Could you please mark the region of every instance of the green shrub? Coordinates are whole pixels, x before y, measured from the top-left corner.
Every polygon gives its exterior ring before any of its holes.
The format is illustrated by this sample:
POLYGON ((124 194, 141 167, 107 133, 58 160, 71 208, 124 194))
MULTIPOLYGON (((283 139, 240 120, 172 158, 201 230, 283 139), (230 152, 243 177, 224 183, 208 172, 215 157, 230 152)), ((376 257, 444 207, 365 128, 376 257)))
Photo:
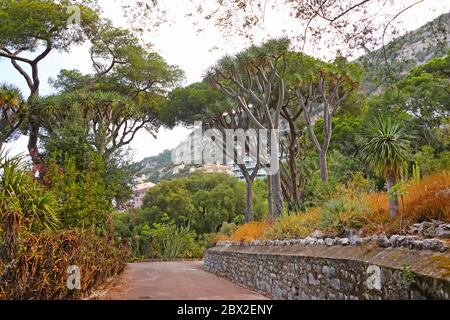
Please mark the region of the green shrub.
POLYGON ((108 188, 104 182, 105 166, 101 158, 91 153, 86 160, 87 163, 85 168, 81 169, 73 157, 68 157, 64 159, 64 163, 59 163, 56 158, 52 158, 48 161, 47 182, 60 200, 61 206, 60 214, 63 227, 70 228, 89 228, 96 227, 98 232, 104 230, 107 217, 112 211, 112 197, 108 193, 108 188))
POLYGON ((153 228, 150 230, 149 235, 151 238, 151 256, 153 257, 165 259, 186 258, 200 258, 203 254, 204 248, 197 241, 197 234, 188 226, 178 226, 172 222, 167 223, 160 223, 154 224, 153 228))
POLYGON ((1 239, 0 246, 0 259, 7 261, 14 258, 18 248, 18 240, 21 231, 30 231, 37 232, 48 229, 53 229, 59 227, 60 221, 58 214, 59 203, 54 193, 49 191, 35 179, 31 173, 26 171, 22 156, 10 157, 0 149, 0 235, 1 239))
POLYGON ((320 218, 319 227, 324 230, 335 233, 338 235, 343 235, 351 229, 360 229, 363 225, 363 218, 364 214, 362 203, 352 198, 341 198, 327 201, 320 210, 320 218))
POLYGON ((233 232, 237 230, 237 225, 234 223, 223 222, 223 223, 220 229, 219 233, 223 234, 227 236, 230 236, 233 232))

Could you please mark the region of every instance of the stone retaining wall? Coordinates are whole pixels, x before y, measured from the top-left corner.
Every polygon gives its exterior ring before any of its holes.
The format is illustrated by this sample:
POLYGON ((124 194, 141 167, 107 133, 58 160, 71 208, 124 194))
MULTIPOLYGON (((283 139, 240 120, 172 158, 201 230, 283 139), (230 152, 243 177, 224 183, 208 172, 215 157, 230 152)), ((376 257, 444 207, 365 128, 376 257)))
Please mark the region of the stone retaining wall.
POLYGON ((234 245, 210 248, 206 251, 204 260, 206 269, 234 282, 271 295, 276 299, 434 299, 450 299, 450 252, 414 251, 402 248, 380 248, 376 245, 354 246, 304 246, 300 245, 280 246, 257 246, 234 245))

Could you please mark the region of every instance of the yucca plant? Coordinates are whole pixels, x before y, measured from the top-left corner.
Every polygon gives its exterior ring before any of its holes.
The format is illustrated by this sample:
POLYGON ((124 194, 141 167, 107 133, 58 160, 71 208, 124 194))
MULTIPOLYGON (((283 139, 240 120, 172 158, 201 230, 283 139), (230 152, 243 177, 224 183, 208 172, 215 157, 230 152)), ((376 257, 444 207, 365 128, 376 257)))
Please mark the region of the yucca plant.
POLYGON ((18 246, 19 232, 21 228, 31 231, 39 231, 43 229, 55 229, 59 224, 57 209, 59 205, 57 200, 51 192, 44 189, 25 168, 23 160, 21 156, 10 157, 0 149, 0 211, 2 235, 2 242, 0 246, 0 258, 4 261, 10 261, 16 255, 18 246))
POLYGON ((6 141, 13 135, 23 122, 25 118, 25 104, 23 100, 22 95, 19 89, 13 86, 4 84, 0 86, 0 150, 2 145, 6 141))
POLYGON ((411 137, 400 123, 389 117, 376 119, 366 127, 363 133, 364 141, 361 146, 361 152, 363 159, 375 172, 383 177, 386 181, 387 189, 389 196, 389 209, 391 217, 396 217, 398 213, 398 209, 399 205, 398 196, 391 190, 407 169, 409 161, 411 160, 410 143, 411 137))

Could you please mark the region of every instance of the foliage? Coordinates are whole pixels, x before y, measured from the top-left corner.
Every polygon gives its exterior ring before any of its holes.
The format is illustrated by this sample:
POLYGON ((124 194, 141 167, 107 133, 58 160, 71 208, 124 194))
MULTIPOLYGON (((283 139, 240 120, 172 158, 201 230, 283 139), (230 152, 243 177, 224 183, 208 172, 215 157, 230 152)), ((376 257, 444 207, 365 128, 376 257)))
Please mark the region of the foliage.
POLYGON ((43 40, 51 43, 53 47, 59 50, 67 50, 72 43, 78 43, 82 42, 98 20, 96 12, 92 10, 91 6, 86 6, 78 3, 81 15, 81 25, 77 28, 72 29, 68 28, 67 23, 70 14, 66 9, 72 2, 67 0, 58 1, 46 0, 42 1, 30 0, 21 0, 17 1, 7 0, 2 2, 0 9, 0 15, 3 21, 0 30, 0 41, 3 47, 9 48, 13 51, 24 48, 34 51, 40 46, 39 40, 43 40))
POLYGON ((112 210, 112 198, 104 181, 105 168, 103 163, 101 157, 91 153, 84 159, 84 163, 77 162, 73 157, 67 157, 62 161, 58 161, 54 155, 48 159, 48 170, 46 178, 61 204, 61 221, 64 227, 71 228, 95 228, 99 232, 105 229, 106 220, 108 215, 112 210))
MULTIPOLYGON (((147 192, 142 209, 139 214, 139 218, 141 223, 145 222, 151 225, 160 221, 165 213, 179 225, 189 224, 198 234, 216 232, 220 226, 224 221, 232 222, 234 218, 244 212, 245 204, 245 188, 244 184, 235 178, 225 174, 217 174, 196 172, 184 178, 175 179, 168 181, 162 181, 156 186, 147 192)), ((255 198, 255 217, 261 219, 265 213, 261 198, 256 193, 255 198)))
MULTIPOLYGON (((123 148, 118 149, 107 157, 102 157, 89 140, 83 121, 77 114, 73 114, 72 118, 65 120, 46 137, 42 139, 43 154, 48 166, 47 170, 52 172, 45 179, 49 180, 53 179, 52 175, 60 176, 67 165, 72 170, 71 174, 80 178, 74 178, 72 182, 76 182, 80 179, 80 184, 85 184, 84 180, 95 178, 91 190, 96 189, 106 204, 103 210, 105 210, 111 206, 111 202, 114 200, 117 206, 127 201, 132 195, 132 189, 133 177, 137 170, 135 166, 130 165, 130 161, 129 156, 123 148)), ((91 197, 95 197, 94 193, 90 192, 91 197)), ((86 186, 87 191, 91 186, 86 186)), ((70 180, 64 183, 70 184, 70 180)))
POLYGON ((87 140, 96 150, 100 154, 106 159, 119 149, 129 144, 134 137, 135 133, 141 129, 154 130, 154 126, 158 124, 154 110, 154 106, 150 103, 139 105, 129 97, 116 92, 102 91, 87 92, 78 91, 74 92, 64 93, 48 97, 42 100, 36 107, 39 111, 39 115, 41 119, 42 125, 50 134, 59 132, 68 122, 78 120, 79 124, 79 130, 83 130, 87 140))
POLYGON ((183 88, 176 88, 169 94, 168 98, 169 102, 166 107, 161 110, 161 116, 165 124, 172 127, 176 124, 191 125, 196 121, 203 121, 211 118, 231 107, 230 103, 223 94, 216 90, 211 89, 208 84, 204 82, 195 83, 183 88))
POLYGON ((194 208, 191 196, 181 180, 177 179, 178 180, 167 181, 163 181, 153 188, 150 189, 144 199, 143 205, 139 215, 140 222, 144 223, 145 222, 151 225, 160 221, 165 214, 171 219, 175 219, 178 224, 183 224, 192 220, 194 208))
POLYGON ((47 190, 26 170, 21 156, 9 157, 0 150, 0 206, 1 222, 2 240, 0 254, 0 258, 6 261, 14 258, 17 250, 19 234, 22 230, 37 231, 57 228, 60 223, 58 212, 59 206, 57 199, 54 193, 47 190))
POLYGON ((410 266, 406 264, 404 264, 403 266, 402 264, 401 274, 403 281, 408 285, 412 285, 416 280, 415 273, 412 271, 410 266))
POLYGON ((314 160, 318 156, 311 157, 308 162, 305 162, 305 168, 309 171, 308 176, 308 183, 306 184, 303 199, 303 209, 322 205, 327 200, 338 197, 342 188, 357 188, 361 190, 369 190, 373 189, 373 181, 362 176, 362 172, 367 172, 358 158, 344 155, 337 150, 333 150, 328 156, 330 172, 329 179, 326 183, 321 182, 320 173, 314 160))
POLYGON ((303 213, 284 214, 276 221, 264 232, 263 237, 265 239, 277 239, 281 240, 290 239, 302 238, 306 237, 318 228, 319 216, 319 211, 316 207, 303 213))
POLYGON ((360 229, 363 225, 363 212, 364 204, 358 200, 353 198, 343 198, 339 199, 333 199, 326 202, 320 210, 319 227, 323 230, 334 233, 338 236, 348 235, 350 231, 360 229))
POLYGON ((148 223, 138 223, 137 217, 134 210, 130 209, 127 213, 114 213, 114 227, 117 237, 123 239, 130 239, 132 259, 147 259, 151 258, 164 259, 187 258, 200 258, 206 245, 207 239, 207 235, 199 235, 188 225, 177 226, 174 221, 169 219, 168 215, 163 215, 158 223, 154 223, 151 227, 148 223))
POLYGON ((363 159, 376 173, 386 178, 391 176, 397 178, 403 175, 408 166, 408 161, 412 159, 409 144, 411 137, 400 123, 389 117, 377 118, 367 124, 363 133, 363 137, 364 141, 361 145, 361 151, 363 159))
POLYGON ((151 239, 151 245, 152 247, 150 257, 163 258, 163 259, 186 258, 201 258, 203 254, 204 243, 202 247, 201 239, 198 239, 196 232, 191 229, 190 226, 178 226, 173 222, 166 222, 154 224, 153 227, 149 231, 148 235, 151 239))
POLYGON ((20 241, 20 248, 14 264, 0 264, 0 299, 32 299, 36 300, 61 299, 77 299, 85 297, 92 291, 96 289, 109 278, 121 272, 124 268, 128 259, 129 249, 127 245, 117 243, 106 238, 100 237, 89 231, 76 229, 68 231, 46 232, 38 234, 26 234, 20 241), (68 269, 72 265, 79 266, 81 274, 81 290, 71 290, 67 287, 68 269))
MULTIPOLYGON (((363 124, 361 117, 353 117, 345 115, 333 117, 332 122, 333 137, 331 141, 330 148, 333 150, 338 150, 342 154, 348 156, 352 156, 357 153, 358 145, 357 141, 358 133, 363 124)), ((319 141, 323 141, 323 119, 320 119, 315 122, 314 127, 314 131, 319 141)))
POLYGON ((446 125, 450 113, 449 96, 448 71, 450 60, 450 55, 448 54, 442 58, 435 58, 421 65, 414 68, 402 79, 396 82, 395 85, 380 94, 372 96, 369 100, 369 118, 376 114, 395 116, 405 121, 403 125, 411 131, 415 131, 415 138, 413 144, 417 150, 424 145, 428 145, 442 152, 448 142, 448 132, 447 135, 447 143, 442 135, 445 130, 446 125))
POLYGON ((229 223, 225 221, 222 225, 219 231, 219 233, 225 235, 225 236, 229 236, 237 230, 238 226, 234 223, 229 223))
POLYGON ((5 85, 0 85, 0 149, 2 144, 12 137, 16 131, 21 125, 25 118, 27 108, 25 103, 24 103, 22 95, 19 89, 13 86, 4 84, 5 85))
POLYGON ((437 153, 432 147, 425 145, 414 155, 414 160, 416 165, 420 171, 420 175, 423 176, 429 175, 435 172, 444 170, 450 168, 450 151, 445 151, 441 153, 437 153))

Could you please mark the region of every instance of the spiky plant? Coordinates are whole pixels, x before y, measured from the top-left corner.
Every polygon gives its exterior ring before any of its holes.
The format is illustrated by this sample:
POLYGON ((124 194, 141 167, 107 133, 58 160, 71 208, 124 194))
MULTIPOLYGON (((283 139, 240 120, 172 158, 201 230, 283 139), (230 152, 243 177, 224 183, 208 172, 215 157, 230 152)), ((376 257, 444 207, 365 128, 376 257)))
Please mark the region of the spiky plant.
POLYGON ((5 84, 1 84, 0 87, 0 146, 12 136, 22 123, 25 117, 25 105, 21 93, 19 89, 13 86, 5 84))
POLYGON ((389 117, 381 117, 368 124, 363 133, 364 141, 361 146, 361 152, 363 160, 378 174, 383 177, 386 181, 389 197, 389 205, 391 217, 396 217, 398 212, 398 196, 390 192, 392 188, 402 176, 406 170, 411 159, 410 144, 411 136, 407 133, 405 128, 400 123, 389 117))
POLYGON ((2 242, 0 246, 0 258, 5 261, 11 261, 17 252, 19 235, 20 228, 24 228, 30 231, 37 231, 41 229, 53 229, 57 227, 59 223, 59 219, 57 211, 58 205, 57 200, 52 193, 44 189, 25 168, 23 160, 21 156, 10 157, 4 152, 0 150, 0 210, 2 238, 2 242))

